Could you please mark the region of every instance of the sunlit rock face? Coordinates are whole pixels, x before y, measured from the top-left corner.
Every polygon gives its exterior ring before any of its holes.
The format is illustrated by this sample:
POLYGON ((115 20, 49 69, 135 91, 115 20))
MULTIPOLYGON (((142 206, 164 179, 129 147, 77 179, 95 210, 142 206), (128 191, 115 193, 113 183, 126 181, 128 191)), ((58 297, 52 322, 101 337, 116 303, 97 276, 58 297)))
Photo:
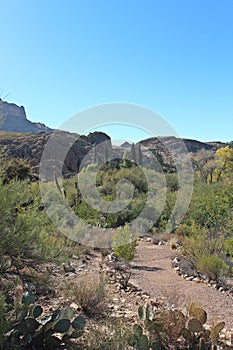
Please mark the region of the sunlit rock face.
POLYGON ((17 106, 17 105, 13 103, 9 103, 0 99, 0 130, 4 131, 15 132, 28 132, 35 133, 44 132, 48 133, 53 131, 53 130, 43 124, 39 123, 35 123, 28 120, 26 115, 25 108, 22 106, 17 106))

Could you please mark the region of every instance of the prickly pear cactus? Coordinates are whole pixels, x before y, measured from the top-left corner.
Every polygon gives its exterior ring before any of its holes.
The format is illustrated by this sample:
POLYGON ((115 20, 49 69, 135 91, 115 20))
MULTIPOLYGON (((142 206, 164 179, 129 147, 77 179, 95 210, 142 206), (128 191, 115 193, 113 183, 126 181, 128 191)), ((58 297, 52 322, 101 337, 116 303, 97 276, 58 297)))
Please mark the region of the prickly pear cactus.
POLYGON ((182 333, 182 331, 185 327, 185 317, 183 313, 177 310, 168 310, 163 316, 163 329, 165 332, 169 340, 175 340, 178 338, 179 338, 182 333))
POLYGON ((154 315, 153 311, 149 305, 147 303, 146 308, 146 319, 148 320, 152 320, 154 315))
POLYGON ((135 350, 149 350, 150 348, 148 338, 147 336, 143 334, 143 332, 142 328, 138 325, 136 323, 133 328, 133 334, 129 337, 128 342, 130 346, 134 347, 135 350))
POLYGON ((141 305, 138 309, 138 314, 139 318, 141 321, 145 321, 146 317, 145 308, 142 306, 141 305))
POLYGON ((41 316, 43 312, 43 308, 39 305, 36 305, 35 307, 34 305, 30 311, 30 315, 32 315, 35 319, 41 316))
POLYGON ((207 315, 206 311, 192 303, 188 311, 188 315, 184 315, 181 311, 163 308, 154 310, 152 310, 148 304, 144 307, 140 306, 138 310, 139 319, 143 322, 143 328, 136 324, 133 329, 133 333, 129 339, 129 345, 138 350, 148 349, 153 350, 175 349, 175 346, 180 349, 201 350, 210 350, 211 346, 216 342, 222 329, 224 328, 225 324, 224 322, 219 323, 212 327, 211 331, 204 328, 204 326, 207 320, 207 315), (147 335, 142 333, 145 328, 147 335))
POLYGON ((54 332, 59 333, 64 333, 68 332, 69 329, 71 324, 69 319, 62 319, 58 321, 55 325, 53 329, 54 329, 54 332))
POLYGON ((36 298, 35 294, 31 292, 26 292, 22 297, 22 303, 27 306, 29 306, 29 305, 34 303, 36 298))
POLYGON ((195 318, 199 320, 202 324, 205 324, 207 320, 207 314, 205 310, 196 306, 194 302, 192 302, 189 308, 188 313, 189 317, 191 318, 195 318))
POLYGON ((193 332, 197 333, 202 331, 203 327, 202 323, 197 319, 193 318, 192 320, 191 318, 188 322, 188 329, 192 332, 193 332))
POLYGON ((223 329, 225 326, 225 322, 221 322, 217 324, 211 328, 210 336, 211 340, 214 340, 218 338, 220 333, 223 329))
POLYGON ((59 348, 62 342, 66 341, 68 343, 70 338, 77 338, 83 335, 86 322, 83 316, 78 316, 74 318, 74 310, 70 308, 56 310, 50 315, 43 316, 38 322, 39 317, 43 314, 43 308, 39 305, 33 305, 36 299, 36 297, 34 293, 27 291, 22 297, 22 306, 17 307, 15 321, 7 339, 8 343, 10 343, 12 349, 24 349, 24 347, 29 348, 44 348, 52 350, 59 348), (62 337, 57 337, 55 333, 60 333, 62 337))

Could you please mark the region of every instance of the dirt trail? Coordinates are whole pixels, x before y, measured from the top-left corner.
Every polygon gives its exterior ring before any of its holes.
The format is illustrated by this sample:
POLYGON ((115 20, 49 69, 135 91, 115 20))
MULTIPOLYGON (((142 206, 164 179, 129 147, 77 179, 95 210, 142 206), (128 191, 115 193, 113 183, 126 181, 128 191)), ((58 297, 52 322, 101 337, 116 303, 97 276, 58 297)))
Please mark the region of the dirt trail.
POLYGON ((141 241, 137 249, 138 253, 132 264, 133 269, 132 282, 146 292, 152 297, 170 304, 173 304, 177 307, 183 307, 192 301, 196 301, 198 305, 204 308, 208 314, 208 324, 212 324, 213 321, 226 321, 226 328, 229 330, 233 329, 233 297, 227 294, 223 294, 219 291, 210 287, 205 284, 186 280, 182 277, 178 275, 172 267, 171 258, 176 254, 167 246, 157 246, 150 243, 141 241))

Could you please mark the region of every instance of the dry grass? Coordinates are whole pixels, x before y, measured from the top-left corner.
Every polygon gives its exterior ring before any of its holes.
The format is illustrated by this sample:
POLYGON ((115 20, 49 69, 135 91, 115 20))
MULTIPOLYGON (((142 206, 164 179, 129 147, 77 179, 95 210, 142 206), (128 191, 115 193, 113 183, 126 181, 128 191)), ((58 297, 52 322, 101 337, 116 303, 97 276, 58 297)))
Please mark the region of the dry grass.
POLYGON ((182 242, 180 238, 174 235, 172 235, 171 238, 168 243, 169 243, 170 248, 173 249, 177 249, 177 248, 182 242))
POLYGON ((97 324, 92 322, 89 326, 88 334, 85 338, 85 347, 82 347, 88 350, 127 350, 132 349, 128 344, 128 337, 130 332, 130 328, 128 324, 123 320, 115 318, 108 318, 101 321, 97 324))
POLYGON ((78 280, 74 283, 70 283, 68 286, 68 292, 72 299, 79 304, 85 314, 89 316, 96 316, 104 313, 106 309, 106 302, 107 294, 106 281, 105 277, 99 276, 93 273, 86 272, 81 274, 78 280))

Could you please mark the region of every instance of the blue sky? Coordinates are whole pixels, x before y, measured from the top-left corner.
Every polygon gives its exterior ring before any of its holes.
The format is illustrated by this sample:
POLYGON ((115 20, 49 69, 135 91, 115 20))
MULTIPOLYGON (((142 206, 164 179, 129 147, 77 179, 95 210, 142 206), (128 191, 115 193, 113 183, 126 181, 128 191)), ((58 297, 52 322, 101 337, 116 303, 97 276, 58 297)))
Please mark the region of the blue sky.
MULTIPOLYGON (((5 0, 0 0, 0 28, 1 38, 0 61, 0 85, 1 97, 25 107, 29 120, 40 121, 51 127, 57 127, 70 117, 81 110, 104 103, 115 102, 125 102, 138 104, 156 111, 167 119, 180 136, 202 140, 216 140, 229 141, 233 139, 233 0, 74 0, 61 1, 5 0)), ((122 131, 119 127, 119 133, 114 129, 114 137, 122 138, 122 131)), ((132 137, 141 138, 132 129, 132 137)))

